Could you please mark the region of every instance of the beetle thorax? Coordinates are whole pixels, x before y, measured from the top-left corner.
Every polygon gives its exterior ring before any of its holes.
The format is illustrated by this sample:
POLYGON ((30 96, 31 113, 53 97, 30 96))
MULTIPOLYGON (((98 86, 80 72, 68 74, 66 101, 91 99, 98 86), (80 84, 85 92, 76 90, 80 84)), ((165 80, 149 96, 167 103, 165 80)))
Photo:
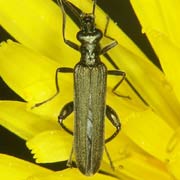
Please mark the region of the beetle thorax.
POLYGON ((96 29, 95 30, 93 33, 87 33, 87 34, 82 31, 79 31, 77 35, 77 39, 81 42, 81 60, 86 62, 85 63, 85 64, 90 65, 94 65, 99 59, 100 50, 100 46, 99 42, 102 37, 102 34, 100 30, 96 29))

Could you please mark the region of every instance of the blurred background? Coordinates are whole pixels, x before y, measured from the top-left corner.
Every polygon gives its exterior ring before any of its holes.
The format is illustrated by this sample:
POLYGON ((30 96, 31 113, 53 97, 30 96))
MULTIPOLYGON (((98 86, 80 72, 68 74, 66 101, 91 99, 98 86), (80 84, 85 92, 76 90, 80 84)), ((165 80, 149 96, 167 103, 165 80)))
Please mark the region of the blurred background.
MULTIPOLYGON (((97 4, 115 21, 118 25, 135 43, 152 61, 154 63, 159 67, 160 67, 158 59, 155 54, 145 35, 141 34, 141 27, 138 21, 130 4, 130 0, 97 0, 97 4)), ((26 148, 24 140, 21 139, 1 126, 0 127, 0 153, 3 153, 15 156, 29 161, 34 162, 32 155, 28 149, 26 148)), ((0 79, 0 100, 16 100, 23 101, 23 99, 22 99, 5 84, 1 78, 0 79)), ((64 168, 65 168, 66 161, 62 163, 55 163, 42 165, 44 166, 54 170, 58 170, 64 168)), ((5 41, 8 39, 11 39, 16 40, 12 37, 0 26, 0 42, 5 41)), ((56 2, 55 0, 53 1, 56 2)))

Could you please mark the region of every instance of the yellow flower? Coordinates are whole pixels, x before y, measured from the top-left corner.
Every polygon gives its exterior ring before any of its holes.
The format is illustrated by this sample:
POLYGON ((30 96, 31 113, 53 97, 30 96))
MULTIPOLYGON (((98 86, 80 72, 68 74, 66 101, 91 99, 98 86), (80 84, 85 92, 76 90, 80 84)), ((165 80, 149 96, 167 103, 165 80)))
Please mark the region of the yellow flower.
MULTIPOLYGON (((109 77, 108 82, 107 103, 113 107, 120 116, 122 125, 122 131, 113 141, 107 144, 108 149, 115 167, 115 172, 108 165, 108 159, 105 155, 100 169, 113 176, 96 174, 93 178, 100 179, 105 178, 113 179, 117 178, 127 180, 153 180, 169 180, 180 179, 180 174, 178 168, 180 165, 179 147, 179 119, 180 115, 178 73, 178 48, 178 13, 179 2, 147 0, 146 2, 138 0, 130 0, 133 6, 141 23, 143 28, 160 60, 164 73, 154 66, 150 61, 126 35, 111 21, 108 30, 108 35, 115 37, 119 44, 108 53, 118 66, 126 72, 128 80, 145 101, 143 101, 125 81, 118 89, 118 93, 130 96, 131 100, 118 97, 111 92, 114 85, 118 82, 119 78, 115 77, 109 77)), ((78 62, 79 54, 65 45, 62 39, 61 19, 61 14, 58 6, 50 0, 31 0, 27 1, 13 0, 0 1, 0 24, 21 43, 17 43, 10 41, 2 43, 0 49, 0 74, 4 81, 27 102, 7 101, 0 101, 0 123, 5 127, 27 141, 28 148, 32 150, 38 163, 47 163, 67 160, 70 154, 72 143, 72 137, 59 127, 57 121, 58 113, 64 104, 72 100, 73 96, 72 79, 72 75, 62 74, 59 75, 60 94, 51 101, 36 108, 30 109, 36 103, 41 102, 52 96, 55 92, 55 70, 59 67, 72 67, 78 62)), ((82 176, 77 169, 67 169, 63 171, 53 172, 31 164, 34 169, 28 173, 28 169, 24 168, 27 162, 23 162, 4 155, 2 155, 2 162, 0 168, 3 172, 0 177, 10 177, 11 161, 23 168, 22 173, 19 168, 14 168, 14 172, 27 179, 57 179, 63 177, 63 179, 68 179, 73 178, 84 179, 87 177, 82 176)), ((75 37, 78 29, 69 18, 67 24, 66 34, 68 38, 78 43, 75 37)), ((96 23, 98 28, 104 29, 106 21, 106 16, 98 7, 96 10, 96 23)), ((70 1, 86 12, 91 11, 92 5, 92 0, 87 0, 82 3, 78 0, 70 1)), ((73 117, 71 115, 66 121, 67 127, 72 127, 73 117)), ((107 122, 106 132, 107 136, 112 133, 113 129, 107 122)), ((102 61, 107 64, 108 70, 113 68, 102 56, 102 61)), ((102 45, 110 41, 104 38, 102 45)))
MULTIPOLYGON (((85 180, 88 178, 85 176, 81 175, 79 171, 75 168, 71 169, 68 169, 56 172, 53 171, 39 166, 31 163, 8 155, 0 154, 0 168, 1 172, 0 177, 1 179, 14 180, 26 179, 27 180, 57 180, 61 179, 66 180, 72 179, 72 177, 81 180, 85 180)), ((96 175, 97 179, 102 180, 105 178, 105 176, 100 174, 98 174, 96 175)), ((115 180, 115 178, 106 176, 106 178, 108 180, 115 180)))

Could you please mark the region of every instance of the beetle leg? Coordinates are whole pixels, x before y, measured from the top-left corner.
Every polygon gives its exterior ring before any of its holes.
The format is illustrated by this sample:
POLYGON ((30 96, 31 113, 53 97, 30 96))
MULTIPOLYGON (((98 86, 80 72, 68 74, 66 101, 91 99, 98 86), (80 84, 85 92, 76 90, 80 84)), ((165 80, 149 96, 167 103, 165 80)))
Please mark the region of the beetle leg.
POLYGON ((110 164, 111 168, 114 170, 115 169, 112 161, 109 153, 106 146, 103 147, 105 147, 105 151, 110 164))
POLYGON ((126 76, 126 73, 120 70, 108 70, 108 75, 122 76, 122 77, 118 83, 113 87, 112 92, 116 95, 120 97, 131 99, 129 96, 127 96, 121 95, 116 92, 116 90, 124 80, 126 76))
POLYGON ((72 159, 73 151, 73 147, 72 147, 70 155, 70 157, 67 162, 67 166, 71 168, 72 168, 73 164, 72 163, 72 159))
POLYGON ((106 115, 108 119, 109 119, 112 124, 112 125, 116 127, 116 131, 108 138, 105 140, 105 144, 106 143, 110 141, 116 136, 117 136, 117 135, 119 132, 121 128, 121 125, 117 114, 116 113, 110 106, 106 105, 106 115))
POLYGON ((74 69, 73 68, 65 67, 60 67, 62 68, 58 68, 56 69, 55 78, 56 92, 54 95, 47 99, 41 102, 36 104, 32 107, 30 108, 32 109, 36 107, 40 106, 48 102, 49 101, 50 101, 59 94, 60 90, 58 82, 58 75, 60 72, 63 73, 73 73, 74 71, 74 69))
POLYGON ((63 120, 72 113, 74 109, 74 105, 72 101, 68 103, 62 108, 62 109, 58 117, 58 121, 62 128, 67 132, 72 135, 73 135, 73 132, 66 127, 63 123, 63 120))
MULTIPOLYGON (((62 108, 62 109, 58 117, 58 121, 62 128, 67 132, 72 135, 73 135, 73 132, 66 127, 63 123, 63 120, 72 113, 74 108, 73 109, 74 105, 72 101, 68 103, 62 108)), ((70 167, 72 167, 72 160, 73 150, 73 146, 70 154, 70 157, 67 162, 67 166, 70 167)))

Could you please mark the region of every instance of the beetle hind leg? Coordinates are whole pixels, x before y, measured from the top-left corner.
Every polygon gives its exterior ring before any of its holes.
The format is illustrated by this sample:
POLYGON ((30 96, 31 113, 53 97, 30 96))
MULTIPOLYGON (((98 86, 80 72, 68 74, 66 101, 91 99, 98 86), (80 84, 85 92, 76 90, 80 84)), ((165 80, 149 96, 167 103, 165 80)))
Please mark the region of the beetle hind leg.
POLYGON ((115 137, 117 136, 121 128, 121 124, 117 114, 116 113, 110 106, 106 105, 106 115, 108 119, 109 119, 112 124, 112 125, 116 127, 116 130, 110 137, 105 140, 105 144, 106 143, 110 141, 115 137))
POLYGON ((70 156, 67 162, 67 166, 71 168, 73 167, 72 159, 73 153, 73 146, 71 150, 70 156))
POLYGON ((113 164, 112 160, 106 146, 105 144, 105 151, 108 159, 111 167, 113 171, 114 169, 115 171, 115 168, 113 164))
POLYGON ((62 108, 62 109, 58 117, 58 121, 62 128, 67 132, 72 135, 73 135, 73 132, 66 127, 63 123, 63 122, 66 118, 68 116, 73 112, 74 106, 73 102, 72 101, 68 103, 62 108))
MULTIPOLYGON (((73 102, 72 101, 68 103, 62 108, 62 109, 58 117, 58 121, 62 128, 67 132, 72 135, 73 135, 73 132, 66 127, 63 123, 63 122, 66 118, 68 116, 73 112, 74 106, 73 102)), ((67 162, 67 166, 71 168, 73 167, 72 161, 73 151, 73 146, 70 154, 70 157, 67 162)))

